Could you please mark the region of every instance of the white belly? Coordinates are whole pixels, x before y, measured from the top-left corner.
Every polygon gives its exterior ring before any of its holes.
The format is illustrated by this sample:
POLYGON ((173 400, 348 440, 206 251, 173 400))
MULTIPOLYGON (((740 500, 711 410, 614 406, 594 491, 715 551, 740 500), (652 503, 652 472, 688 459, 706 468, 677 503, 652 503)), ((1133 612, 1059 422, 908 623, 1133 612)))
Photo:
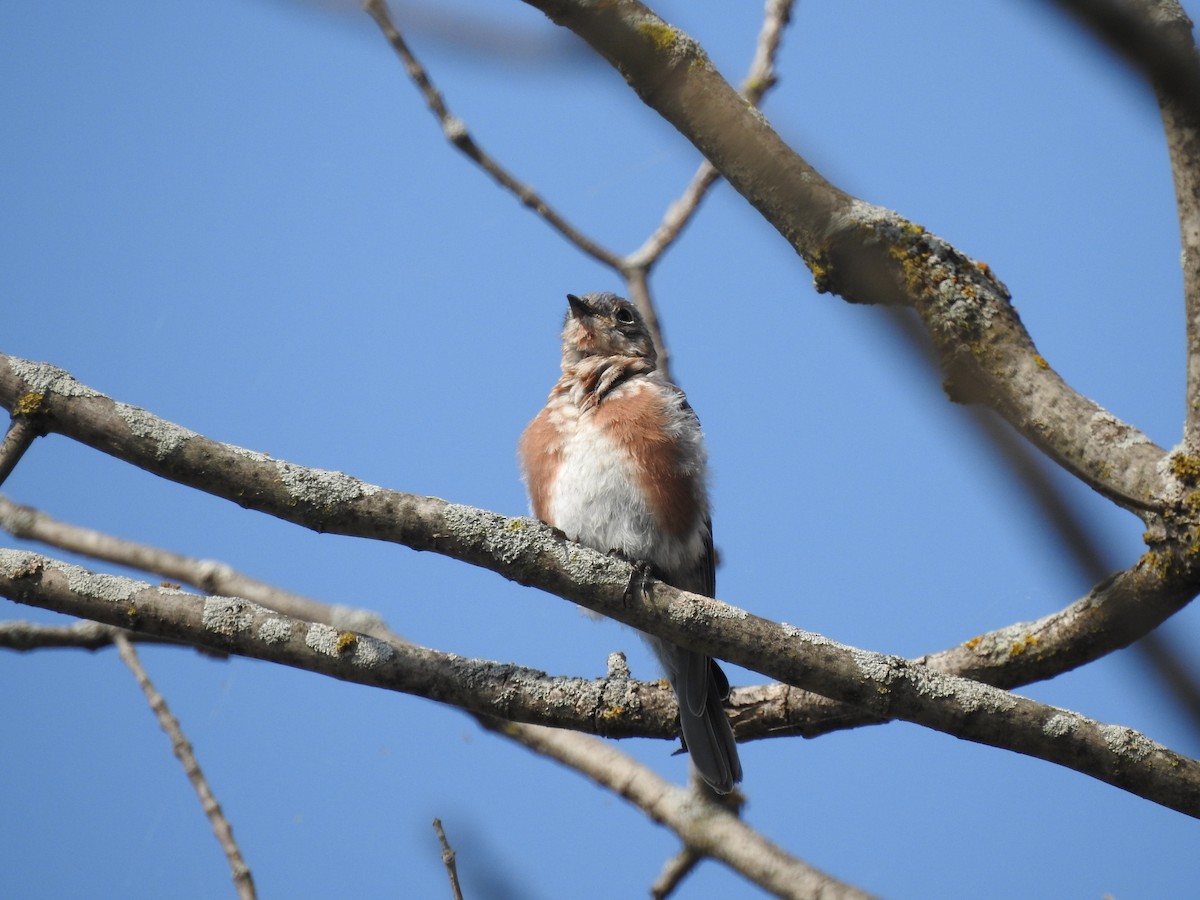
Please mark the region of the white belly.
POLYGON ((653 511, 647 503, 624 454, 617 451, 609 437, 597 428, 581 427, 567 440, 563 449, 563 458, 551 494, 552 523, 572 539, 604 552, 618 551, 632 560, 651 562, 664 574, 688 566, 705 553, 700 527, 680 536, 666 535, 657 525, 653 511))

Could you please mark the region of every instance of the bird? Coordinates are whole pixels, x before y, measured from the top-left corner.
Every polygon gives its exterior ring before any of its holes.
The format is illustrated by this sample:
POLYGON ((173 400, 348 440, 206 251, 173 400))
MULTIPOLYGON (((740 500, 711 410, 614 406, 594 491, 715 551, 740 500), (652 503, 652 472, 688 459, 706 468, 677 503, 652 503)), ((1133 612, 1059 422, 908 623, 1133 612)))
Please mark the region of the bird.
MULTIPOLYGON (((570 295, 562 335, 562 373, 543 407, 520 436, 518 455, 533 514, 575 541, 602 552, 619 554, 674 587, 711 597, 715 595, 715 563, 707 479, 707 456, 699 421, 683 392, 658 370, 655 344, 642 316, 632 303, 609 292, 570 295)), ((677 700, 683 743, 700 778, 719 794, 728 794, 743 776, 732 726, 721 703, 729 694, 729 681, 714 659, 643 632, 663 668, 677 700)))

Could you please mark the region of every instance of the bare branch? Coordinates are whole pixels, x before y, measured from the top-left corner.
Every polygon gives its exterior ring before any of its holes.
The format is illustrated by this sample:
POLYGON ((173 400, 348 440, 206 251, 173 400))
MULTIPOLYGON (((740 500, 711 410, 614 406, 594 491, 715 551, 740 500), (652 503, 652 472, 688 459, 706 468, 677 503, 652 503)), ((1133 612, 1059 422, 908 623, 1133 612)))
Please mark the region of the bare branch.
POLYGON ((421 696, 481 715, 586 730, 612 737, 645 736, 674 739, 677 729, 671 692, 664 684, 636 682, 626 677, 591 679, 556 677, 517 665, 467 658, 399 641, 388 641, 292 617, 237 597, 204 597, 127 578, 95 573, 31 553, 0 548, 0 594, 13 600, 221 652, 265 660, 351 682, 421 696))
POLYGON ((670 784, 605 743, 583 735, 536 726, 495 723, 504 734, 535 751, 558 760, 624 798, 676 833, 693 851, 722 861, 779 897, 824 899, 868 897, 853 886, 846 885, 790 856, 717 803, 699 803, 692 792, 670 784))
MULTIPOLYGON (((696 214, 702 201, 719 176, 716 170, 708 160, 703 160, 694 176, 680 197, 670 204, 659 226, 638 249, 627 255, 622 262, 622 271, 630 296, 644 318, 658 352, 659 367, 668 380, 673 380, 670 367, 670 356, 648 285, 648 273, 696 214)), ((780 45, 783 31, 790 19, 794 0, 767 0, 755 55, 741 93, 752 105, 757 106, 765 94, 777 81, 774 69, 774 61, 780 45)))
POLYGON ((1054 4, 1071 14, 1139 72, 1161 94, 1168 95, 1194 115, 1200 115, 1200 64, 1191 35, 1192 23, 1177 0, 1051 0, 1054 4))
POLYGON ((513 194, 524 205, 532 210, 570 242, 587 255, 617 271, 622 267, 618 256, 593 241, 573 226, 547 203, 532 187, 519 181, 480 147, 471 136, 464 122, 450 113, 440 93, 432 83, 426 71, 412 53, 403 37, 395 25, 384 0, 365 0, 364 8, 376 23, 404 64, 406 72, 420 91, 431 111, 438 120, 444 135, 454 146, 481 168, 506 190, 513 194))
MULTIPOLYGON (((426 70, 415 57, 393 20, 384 0, 365 0, 364 6, 404 64, 407 73, 422 95, 449 141, 581 251, 622 275, 632 299, 642 313, 658 350, 660 370, 670 379, 669 356, 647 282, 649 270, 690 221, 717 176, 716 169, 704 161, 682 196, 670 205, 661 224, 640 248, 623 259, 594 241, 570 224, 528 185, 521 182, 493 159, 474 141, 462 120, 451 114, 440 92, 433 84, 426 70)), ((744 95, 755 106, 775 83, 774 62, 784 28, 789 21, 794 0, 767 0, 763 24, 752 65, 744 87, 744 95)))
POLYGON ((21 652, 54 648, 68 648, 92 650, 100 649, 113 644, 116 636, 120 633, 132 641, 161 644, 173 644, 178 642, 152 636, 139 634, 93 621, 82 621, 63 626, 47 625, 18 620, 0 621, 0 648, 21 652))
POLYGON ((453 897, 457 900, 463 900, 463 895, 459 881, 456 863, 456 855, 446 836, 440 818, 433 818, 433 825, 441 846, 441 858, 449 876, 453 897))
MULTIPOLYGON (((708 160, 704 160, 682 195, 669 206, 662 222, 641 247, 626 257, 624 263, 628 269, 649 269, 678 237, 694 215, 713 183, 721 176, 708 160)), ((758 106, 765 95, 777 82, 774 64, 781 42, 783 32, 790 20, 795 0, 766 0, 764 18, 749 73, 743 84, 741 93, 751 105, 758 106)))
MULTIPOLYGON (((1118 633, 1145 635, 1163 620, 1149 609, 1165 598, 1156 557, 1149 553, 1132 568, 1105 578, 1078 600, 1063 609, 1035 621, 1010 625, 975 637, 957 646, 911 660, 916 665, 1006 689, 1047 679, 1091 661, 1116 647, 1100 648, 1118 633)), ((810 738, 823 733, 879 723, 879 718, 828 698, 780 685, 738 689, 732 696, 733 716, 739 738, 745 740, 793 732, 810 738)), ((1180 608, 1190 599, 1189 588, 1168 604, 1180 608)))
MULTIPOLYGON (((311 613, 311 620, 355 631, 355 623, 370 629, 369 635, 404 647, 411 644, 388 629, 374 614, 345 607, 329 607, 306 598, 301 598, 235 572, 224 564, 193 559, 53 520, 40 512, 17 505, 0 496, 0 524, 21 536, 44 541, 63 548, 174 577, 212 591, 241 586, 253 593, 253 598, 272 608, 302 619, 311 613)), ((125 635, 128 641, 151 641, 174 642, 86 620, 69 627, 38 626, 19 622, 0 622, 0 647, 25 650, 51 646, 100 647, 116 641, 116 635, 125 635)), ((630 680, 628 667, 610 662, 608 682, 616 682, 618 688, 602 682, 609 709, 642 705, 645 715, 661 719, 663 736, 673 738, 675 729, 673 701, 660 684, 638 685, 630 680)), ((453 853, 439 828, 444 859, 457 892, 457 872, 453 864, 453 853)), ((545 684, 534 692, 540 698, 553 695, 565 685, 543 677, 545 684)), ((492 716, 475 716, 483 725, 494 729, 492 716)), ((512 669, 506 669, 504 681, 512 687, 512 669)), ((694 864, 701 858, 687 850, 694 864)), ((499 732, 510 739, 507 729, 499 732)))
POLYGON ((75 553, 156 574, 170 580, 188 584, 208 593, 242 597, 289 615, 387 639, 396 638, 377 613, 345 606, 330 605, 286 591, 241 573, 224 563, 190 557, 57 520, 33 508, 16 504, 0 493, 0 528, 19 538, 37 541, 75 553))
POLYGON ((1188 356, 1187 369, 1187 407, 1185 421, 1185 445, 1189 454, 1200 454, 1200 63, 1190 21, 1176 0, 1054 0, 1055 4, 1069 12, 1151 83, 1158 99, 1171 160, 1181 237, 1188 356))
POLYGON ((656 349, 657 355, 657 367, 668 381, 675 382, 671 368, 671 356, 649 287, 649 269, 645 267, 633 267, 624 269, 624 276, 629 299, 635 304, 642 316, 656 349))
POLYGON ((202 805, 203 809, 228 860, 239 900, 253 900, 257 896, 251 872, 244 860, 233 835, 231 827, 204 776, 190 744, 184 736, 178 721, 171 712, 163 697, 157 690, 140 662, 132 644, 126 636, 118 630, 113 635, 113 641, 121 658, 134 675, 161 727, 170 739, 173 753, 179 760, 202 805))
MULTIPOLYGON (((750 615, 719 603, 655 584, 652 603, 644 607, 626 602, 626 590, 634 571, 629 564, 571 544, 569 554, 553 531, 532 522, 367 485, 343 474, 310 469, 219 443, 98 394, 56 369, 0 356, 0 402, 25 393, 31 383, 42 386, 44 426, 172 479, 314 529, 398 542, 489 568, 526 585, 538 587, 646 631, 858 707, 874 718, 903 718, 973 740, 1009 747, 1064 764, 1081 761, 1083 771, 1140 793, 1139 777, 1155 777, 1140 766, 1136 772, 1123 768, 1104 742, 1102 726, 1093 723, 1063 742, 1050 721, 1062 723, 1059 712, 989 688, 930 672, 927 667, 868 653, 886 693, 864 695, 859 652, 750 615), (672 616, 665 611, 674 602, 689 610, 687 616, 672 616), (992 713, 982 718, 974 714, 983 707, 992 713), (798 645, 816 655, 800 654, 798 645)), ((1173 558, 1151 555, 1099 592, 1116 603, 1098 605, 1103 615, 1144 624, 1179 608, 1192 594, 1187 572, 1173 570, 1173 558)), ((416 672, 439 679, 436 690, 450 691, 456 684, 445 676, 446 660, 424 655, 416 672)), ((1091 648, 1134 640, 1139 634, 1088 631, 1091 648)), ((1012 653, 1009 647, 969 646, 967 651, 984 659, 1012 653)), ((486 698, 469 698, 463 706, 493 715, 486 698)), ((55 605, 60 610, 103 620, 100 615, 55 605)), ((1159 783, 1146 789, 1169 798, 1172 792, 1159 783)), ((114 623, 153 630, 118 616, 114 623)), ((182 633, 194 635, 201 631, 193 621, 182 633)), ((327 629, 336 644, 337 630, 327 629)), ((180 636, 168 628, 164 636, 180 636)))
MULTIPOLYGON (((589 584, 600 572, 582 561, 598 558, 595 554, 564 553, 563 544, 529 519, 514 519, 433 498, 387 490, 340 473, 307 468, 206 438, 135 407, 113 401, 52 366, 0 356, 0 406, 37 385, 43 394, 43 426, 161 476, 318 531, 390 541, 419 550, 429 550, 490 569, 520 583, 539 588, 623 620, 627 607, 621 602, 630 569, 611 560, 611 591, 605 601, 589 584)), ((1164 536, 1139 564, 1057 615, 1034 623, 1041 653, 1008 654, 1005 641, 1011 633, 1032 627, 1022 624, 995 633, 998 643, 982 642, 969 651, 962 674, 1005 686, 1055 675, 1133 642, 1185 605, 1195 593, 1189 541, 1176 546, 1164 536)))
POLYGON ((949 391, 955 399, 989 404, 1064 468, 1121 505, 1142 515, 1162 489, 1162 476, 1155 468, 1164 455, 1142 432, 1116 418, 1068 386, 1038 352, 1009 301, 1009 293, 988 268, 895 213, 867 204, 834 187, 779 137, 766 120, 725 82, 694 39, 668 24, 636 0, 594 4, 571 0, 526 0, 584 39, 622 73, 637 94, 693 143, 810 265, 819 289, 835 291, 853 302, 902 304, 917 309, 936 344, 949 391))
POLYGON ((14 412, 4 439, 0 443, 0 486, 4 483, 25 453, 41 432, 27 416, 14 412))
POLYGON ((664 900, 671 895, 682 882, 695 868, 703 860, 700 855, 689 849, 685 848, 679 853, 669 859, 651 887, 651 895, 654 900, 664 900))
MULTIPOLYGON (((1033 448, 986 409, 973 408, 973 421, 985 441, 1004 462, 1014 479, 1021 485, 1040 519, 1059 536, 1066 556, 1081 576, 1088 581, 1106 583, 1106 577, 1117 565, 1103 549, 1105 542, 1079 504, 1068 497, 1058 481, 1052 478, 1033 448)), ((1172 641, 1160 629, 1147 634, 1131 646, 1174 696, 1194 727, 1200 726, 1200 673, 1194 673, 1172 641)), ((920 362, 933 366, 935 361, 924 335, 905 309, 893 313, 896 327, 892 332, 920 362)), ((1052 638, 1047 628, 1039 628, 1029 633, 1057 647, 1060 640, 1071 646, 1075 640, 1062 630, 1052 638)), ((996 686, 1015 687, 1033 673, 1024 672, 1019 681, 996 686)), ((943 671, 966 674, 956 669, 942 667, 943 671)), ((1050 619, 1059 620, 1063 614, 1056 613, 1050 619)), ((977 674, 978 679, 997 683, 977 674)), ((1036 646, 1025 642, 1022 647, 1036 646)))
MULTIPOLYGON (((572 544, 571 557, 578 557, 579 595, 588 597, 588 607, 638 628, 857 707, 877 719, 902 719, 966 739, 1057 763, 1189 815, 1200 817, 1200 763, 1174 752, 1125 727, 1104 724, 979 683, 939 673, 897 657, 863 651, 655 582, 648 585, 642 605, 627 602, 626 588, 634 574, 632 565, 572 544)), ((142 631, 297 667, 358 683, 414 693, 490 716, 594 729, 595 719, 581 723, 578 708, 581 684, 563 679, 563 692, 550 699, 536 694, 537 678, 522 686, 528 672, 410 646, 402 647, 319 624, 300 622, 238 598, 200 598, 122 578, 89 573, 77 567, 21 551, 0 550, 0 596, 112 624, 130 624, 142 631)), ((600 715, 624 720, 627 710, 609 706, 600 715)), ((538 528, 554 541, 550 529, 538 528)))

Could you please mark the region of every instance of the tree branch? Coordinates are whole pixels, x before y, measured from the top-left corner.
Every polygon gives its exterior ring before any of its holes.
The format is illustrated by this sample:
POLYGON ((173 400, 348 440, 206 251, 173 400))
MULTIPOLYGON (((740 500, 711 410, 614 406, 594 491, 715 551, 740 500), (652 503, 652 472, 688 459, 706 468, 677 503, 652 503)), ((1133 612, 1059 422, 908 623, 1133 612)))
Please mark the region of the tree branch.
MULTIPOLYGON (((364 7, 403 62, 408 75, 420 92, 450 142, 582 252, 619 273, 625 281, 628 293, 641 312, 658 350, 659 367, 670 380, 670 355, 661 331, 656 309, 650 295, 648 280, 649 271, 661 256, 678 237, 696 212, 703 198, 718 176, 712 165, 704 161, 681 197, 670 205, 660 225, 638 250, 622 258, 585 235, 552 208, 528 185, 520 181, 482 150, 470 135, 464 123, 450 113, 441 94, 412 52, 393 20, 384 0, 365 0, 364 7)), ((784 29, 789 21, 794 0, 767 0, 755 55, 743 91, 748 100, 756 105, 776 81, 773 65, 784 29)))
POLYGON ((117 576, 99 574, 31 553, 0 548, 0 594, 13 600, 209 650, 255 658, 334 677, 340 680, 412 694, 451 705, 481 715, 591 731, 609 737, 647 736, 673 739, 677 730, 673 697, 665 684, 636 682, 626 676, 591 679, 557 677, 516 665, 460 657, 399 640, 388 641, 288 616, 241 598, 197 595, 117 576))
POLYGON ((117 635, 122 634, 132 641, 162 644, 174 644, 178 642, 152 636, 140 634, 92 621, 81 621, 65 626, 47 625, 18 620, 0 621, 0 648, 21 652, 55 648, 65 648, 95 650, 113 645, 117 635))
MULTIPOLYGON (((389 630, 375 614, 347 607, 331 607, 290 593, 241 574, 221 563, 190 558, 57 521, 35 510, 17 505, 0 495, 0 525, 17 535, 125 565, 165 574, 211 591, 245 588, 250 594, 238 594, 293 617, 352 631, 358 630, 402 648, 412 644, 389 630)), ((94 648, 117 642, 119 635, 130 641, 176 642, 85 620, 68 627, 39 626, 20 622, 0 622, 0 647, 25 650, 54 646, 94 648)), ((608 711, 641 707, 644 717, 658 719, 660 736, 674 738, 676 731, 674 701, 661 682, 642 684, 631 681, 627 666, 614 665, 610 659, 608 678, 598 684, 605 693, 605 711, 598 716, 603 721, 608 711)), ((539 683, 533 694, 539 703, 565 689, 565 682, 531 673, 539 683)), ((482 725, 512 740, 521 740, 520 726, 510 722, 498 730, 495 717, 476 713, 475 718, 482 725)), ((609 759, 623 760, 621 772, 642 771, 644 767, 614 750, 609 759)), ((685 851, 694 864, 704 857, 691 849, 685 851)), ((554 757, 567 766, 574 765, 571 758, 559 754, 554 757)), ((756 872, 737 869, 748 878, 756 872)), ((521 689, 510 679, 508 689, 521 689)))
MULTIPOLYGON (((669 206, 660 225, 639 248, 624 258, 624 265, 628 268, 649 270, 676 239, 694 216, 707 192, 720 176, 715 167, 705 159, 680 197, 669 206)), ((774 64, 782 39, 783 31, 790 21, 794 0, 766 0, 763 23, 756 46, 756 51, 740 93, 752 105, 757 107, 765 95, 777 82, 774 64)))
MULTIPOLYGON (((1055 762, 1184 813, 1200 818, 1200 762, 1184 757, 1127 728, 1105 724, 965 679, 947 676, 900 658, 859 650, 654 581, 646 587, 643 604, 628 603, 626 588, 634 574, 630 564, 572 545, 570 555, 580 557, 579 594, 590 598, 589 608, 649 632, 855 706, 880 719, 902 719, 962 738, 1055 762)), ((119 577, 91 574, 77 567, 23 551, 0 550, 0 594, 16 601, 304 669, 353 682, 417 694, 486 715, 577 729, 583 719, 598 730, 632 719, 636 712, 600 701, 590 717, 581 716, 587 683, 555 678, 562 690, 538 694, 541 674, 410 646, 401 646, 316 624, 293 620, 242 599, 213 597, 205 599, 119 577)))
POLYGON ((463 900, 463 894, 459 882, 456 861, 456 853, 452 848, 446 836, 440 818, 433 818, 433 826, 441 846, 441 858, 448 875, 454 900, 463 900))
MULTIPOLYGON (((134 407, 110 399, 54 367, 0 355, 0 406, 7 406, 36 386, 42 397, 42 428, 67 436, 165 478, 315 530, 388 541, 435 552, 498 572, 511 580, 549 592, 621 619, 629 567, 555 538, 533 522, 367 484, 342 473, 306 468, 235 446, 216 442, 134 407), (598 574, 591 561, 608 560, 616 613, 595 604, 606 602, 585 586, 598 574)), ((1068 609, 1029 625, 1022 623, 996 632, 968 649, 947 651, 962 656, 962 674, 1005 686, 1049 677, 1128 645, 1184 606, 1196 592, 1187 542, 1176 547, 1164 538, 1136 567, 1101 585, 1068 609), (1035 636, 1040 652, 1008 653, 1008 642, 1020 640, 1029 648, 1026 633, 1035 636)))
POLYGON ((170 739, 173 753, 180 761, 229 863, 236 891, 240 900, 254 900, 257 896, 251 872, 233 836, 232 829, 204 776, 190 744, 186 739, 178 722, 145 671, 130 640, 119 629, 113 633, 113 641, 122 660, 132 672, 160 726, 170 739))
POLYGON ((987 267, 893 212, 859 201, 829 183, 775 133, 766 120, 720 76, 696 41, 633 0, 596 4, 573 0, 525 0, 573 31, 618 69, 638 95, 692 142, 809 264, 820 290, 834 291, 852 302, 902 304, 917 309, 934 341, 952 398, 988 404, 1065 469, 1122 506, 1144 515, 1161 491, 1162 477, 1156 467, 1165 454, 1142 433, 1069 387, 1039 354, 1009 300, 1008 291, 987 267))
POLYGON ((392 19, 384 0, 365 0, 364 8, 373 19, 402 61, 409 76, 423 96, 429 109, 437 119, 447 140, 482 169, 507 191, 514 195, 525 206, 532 210, 556 231, 585 254, 617 271, 621 270, 621 261, 618 256, 590 239, 551 207, 533 188, 517 179, 487 153, 475 142, 463 121, 450 113, 440 93, 433 84, 424 68, 415 57, 392 19))
POLYGON ((224 563, 190 557, 61 521, 30 507, 16 504, 0 493, 0 528, 18 538, 36 541, 71 552, 156 574, 169 580, 189 584, 207 593, 241 597, 291 616, 364 633, 387 640, 398 639, 376 612, 344 606, 327 604, 289 592, 241 573, 224 563))
MULTIPOLYGON (((0 486, 4 483, 33 442, 41 434, 39 430, 29 418, 14 411, 9 427, 0 445, 0 486)), ((20 400, 14 409, 19 409, 22 402, 29 402, 20 400)))
MULTIPOLYGON (((658 364, 667 380, 673 380, 670 364, 670 355, 650 292, 648 282, 651 269, 678 238, 693 218, 713 185, 720 176, 714 166, 705 158, 680 197, 669 205, 659 226, 638 249, 625 256, 621 263, 621 269, 631 299, 639 309, 653 338, 658 354, 658 364)), ((790 20, 794 0, 766 0, 763 23, 750 69, 742 88, 742 94, 753 106, 758 106, 766 92, 777 83, 774 62, 781 43, 783 30, 790 20)))
POLYGON ((495 723, 505 735, 546 756, 559 760, 592 780, 618 794, 679 835, 691 850, 726 863, 765 889, 781 897, 827 900, 864 898, 869 896, 791 857, 721 805, 697 802, 692 792, 673 785, 621 754, 608 744, 586 736, 527 724, 495 723))
POLYGON ((1166 142, 1170 155, 1181 236, 1187 347, 1187 405, 1184 436, 1188 454, 1200 454, 1200 63, 1190 20, 1176 0, 1054 0, 1054 4, 1068 12, 1148 81, 1155 91, 1163 121, 1166 142))

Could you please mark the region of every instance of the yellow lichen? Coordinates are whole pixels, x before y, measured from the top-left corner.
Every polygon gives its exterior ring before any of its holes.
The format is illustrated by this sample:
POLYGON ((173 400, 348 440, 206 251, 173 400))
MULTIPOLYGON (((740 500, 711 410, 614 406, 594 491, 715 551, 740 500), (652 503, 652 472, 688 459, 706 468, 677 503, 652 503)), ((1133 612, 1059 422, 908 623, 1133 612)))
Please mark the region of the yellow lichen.
POLYGON ((44 401, 44 395, 40 393, 30 392, 21 396, 17 401, 12 411, 13 415, 19 415, 30 416, 39 412, 44 401))
POLYGON ((613 706, 606 709, 599 715, 602 720, 611 720, 621 718, 625 713, 624 707, 619 706, 613 706))
POLYGON ((1050 367, 1046 359, 1040 354, 1034 354, 1034 361, 1037 366, 1042 369, 1049 369, 1050 367))
POLYGON ((667 24, 660 22, 643 22, 638 25, 638 31, 651 41, 658 52, 663 53, 670 51, 675 45, 679 38, 678 33, 667 24))
POLYGON ((358 636, 352 632, 341 632, 336 643, 336 650, 338 654, 354 648, 358 640, 358 636))
POLYGON ((1040 639, 1036 636, 1031 634, 1027 634, 1020 640, 1013 642, 1010 648, 1010 656, 1016 657, 1022 655, 1027 651, 1036 646, 1040 643, 1040 639))
POLYGON ((830 267, 827 256, 822 252, 817 252, 808 261, 809 267, 813 277, 814 290, 819 293, 826 293, 829 288, 830 267))
POLYGON ((965 642, 964 645, 967 649, 973 650, 982 642, 983 638, 982 636, 976 636, 965 642))
POLYGON ((1172 456, 1171 461, 1171 471, 1182 483, 1195 486, 1200 483, 1200 457, 1180 453, 1172 456))

